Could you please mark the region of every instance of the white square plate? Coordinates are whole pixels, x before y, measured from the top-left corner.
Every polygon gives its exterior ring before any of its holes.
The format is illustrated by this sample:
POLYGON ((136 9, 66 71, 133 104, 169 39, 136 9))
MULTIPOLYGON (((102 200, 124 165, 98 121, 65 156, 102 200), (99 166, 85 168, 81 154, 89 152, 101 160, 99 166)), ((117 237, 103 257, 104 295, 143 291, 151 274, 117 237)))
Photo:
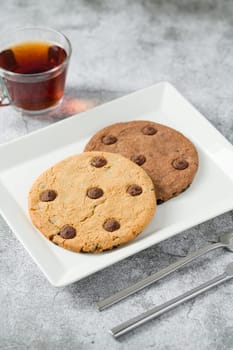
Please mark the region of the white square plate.
POLYGON ((118 99, 81 114, 74 116, 9 143, 0 146, 0 209, 3 216, 26 249, 51 283, 55 286, 63 286, 74 282, 172 236, 182 231, 216 216, 233 208, 233 147, 193 106, 182 97, 174 87, 165 82, 153 86, 118 99), (72 154, 82 152, 85 144, 92 135, 101 128, 115 122, 134 120, 138 119, 153 120, 172 127, 180 131, 193 141, 198 150, 200 163, 198 172, 191 187, 182 194, 159 206, 151 223, 135 240, 112 251, 96 254, 74 253, 56 246, 44 238, 31 224, 27 211, 27 195, 30 187, 39 174, 54 163, 72 154))

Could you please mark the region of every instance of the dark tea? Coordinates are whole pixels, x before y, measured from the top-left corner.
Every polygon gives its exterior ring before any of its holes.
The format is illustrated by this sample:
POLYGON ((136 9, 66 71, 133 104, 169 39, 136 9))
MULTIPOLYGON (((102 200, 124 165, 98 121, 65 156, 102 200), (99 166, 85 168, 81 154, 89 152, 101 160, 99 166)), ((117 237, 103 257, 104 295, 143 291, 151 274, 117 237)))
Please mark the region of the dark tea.
POLYGON ((64 90, 67 66, 65 63, 67 56, 66 51, 61 47, 48 42, 38 41, 28 41, 13 46, 0 52, 0 67, 9 72, 4 79, 9 95, 15 106, 21 109, 32 111, 35 110, 41 110, 49 108, 57 104, 63 96, 64 90), (19 74, 11 74, 10 72, 15 73, 19 74))

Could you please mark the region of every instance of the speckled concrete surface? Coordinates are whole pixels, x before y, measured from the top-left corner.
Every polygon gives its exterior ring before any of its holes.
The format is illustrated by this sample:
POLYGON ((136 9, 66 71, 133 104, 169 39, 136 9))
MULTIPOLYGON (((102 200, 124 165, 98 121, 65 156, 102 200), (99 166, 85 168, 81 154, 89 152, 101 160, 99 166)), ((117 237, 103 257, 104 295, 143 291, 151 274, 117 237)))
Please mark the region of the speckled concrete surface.
MULTIPOLYGON (((59 113, 42 118, 30 118, 19 114, 10 107, 0 109, 0 143, 5 142, 52 123, 61 118, 163 80, 168 80, 206 116, 229 141, 233 142, 233 1, 201 1, 189 0, 154 1, 60 0, 55 2, 47 0, 36 1, 12 0, 2 2, 0 15, 1 31, 26 24, 45 25, 62 30, 71 40, 73 47, 73 55, 67 82, 66 97, 75 101, 68 111, 65 102, 59 113)), ((101 313, 96 310, 96 301, 165 266, 217 236, 217 234, 233 228, 233 211, 193 228, 68 287, 56 289, 49 284, 4 221, 0 217, 0 312, 1 316, 0 339, 0 349, 39 349, 155 349, 172 350, 233 349, 233 283, 229 282, 153 321, 116 341, 107 330, 118 323, 197 285, 218 274, 222 273, 226 264, 232 260, 231 253, 220 250, 210 253, 189 266, 106 311, 101 313)))

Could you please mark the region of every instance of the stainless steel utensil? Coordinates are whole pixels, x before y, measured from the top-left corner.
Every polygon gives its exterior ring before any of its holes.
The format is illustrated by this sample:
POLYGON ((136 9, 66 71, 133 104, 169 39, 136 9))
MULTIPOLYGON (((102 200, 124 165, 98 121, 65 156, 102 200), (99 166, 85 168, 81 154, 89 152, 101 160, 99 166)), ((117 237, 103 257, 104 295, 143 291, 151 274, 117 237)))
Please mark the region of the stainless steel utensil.
POLYGON ((212 243, 208 244, 202 248, 195 252, 190 254, 185 257, 180 259, 174 263, 163 269, 147 277, 124 289, 116 293, 109 297, 98 302, 97 305, 98 309, 101 311, 114 304, 122 300, 140 290, 146 287, 159 280, 180 268, 184 266, 188 263, 210 251, 220 248, 225 248, 233 253, 233 232, 229 232, 224 234, 219 238, 219 242, 212 243))
POLYGON ((149 321, 176 307, 182 303, 191 299, 212 288, 213 287, 230 279, 233 277, 233 263, 230 263, 226 268, 225 272, 220 275, 181 295, 170 300, 159 306, 157 306, 119 325, 111 329, 110 332, 115 338, 117 338, 124 334, 149 321))

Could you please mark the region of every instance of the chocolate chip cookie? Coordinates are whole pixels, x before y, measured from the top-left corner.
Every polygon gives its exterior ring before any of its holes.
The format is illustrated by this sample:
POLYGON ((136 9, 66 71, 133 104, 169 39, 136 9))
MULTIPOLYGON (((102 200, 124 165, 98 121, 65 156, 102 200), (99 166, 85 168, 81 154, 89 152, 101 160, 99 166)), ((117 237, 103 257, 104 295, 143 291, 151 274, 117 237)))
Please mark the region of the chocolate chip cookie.
POLYGON ((98 132, 93 136, 85 147, 85 151, 102 151, 118 153, 130 159, 145 170, 151 178, 155 187, 157 202, 159 204, 183 192, 192 182, 198 167, 198 154, 192 142, 181 133, 167 126, 150 121, 132 121, 128 122, 114 124, 104 128, 98 132))
POLYGON ((133 239, 145 228, 153 216, 156 206, 154 187, 150 178, 143 169, 121 155, 104 152, 86 152, 65 159, 53 166, 42 174, 34 183, 29 194, 29 212, 33 223, 48 239, 64 248, 78 252, 100 252, 117 246, 133 239))

